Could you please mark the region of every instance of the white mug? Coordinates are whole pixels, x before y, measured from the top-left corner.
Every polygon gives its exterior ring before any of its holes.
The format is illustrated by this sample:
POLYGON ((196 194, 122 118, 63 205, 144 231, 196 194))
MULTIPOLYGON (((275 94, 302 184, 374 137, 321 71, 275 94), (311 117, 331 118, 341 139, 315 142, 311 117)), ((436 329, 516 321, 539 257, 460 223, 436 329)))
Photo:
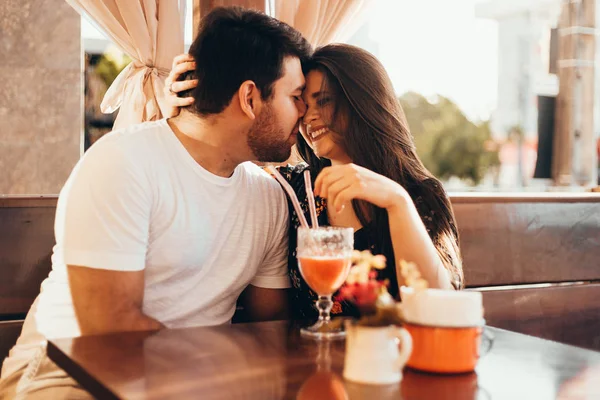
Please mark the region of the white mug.
POLYGON ((345 379, 359 383, 374 384, 388 384, 397 383, 402 380, 402 370, 412 352, 412 338, 406 329, 394 326, 378 327, 372 327, 356 325, 350 321, 346 321, 346 346, 344 370, 343 375, 345 379))

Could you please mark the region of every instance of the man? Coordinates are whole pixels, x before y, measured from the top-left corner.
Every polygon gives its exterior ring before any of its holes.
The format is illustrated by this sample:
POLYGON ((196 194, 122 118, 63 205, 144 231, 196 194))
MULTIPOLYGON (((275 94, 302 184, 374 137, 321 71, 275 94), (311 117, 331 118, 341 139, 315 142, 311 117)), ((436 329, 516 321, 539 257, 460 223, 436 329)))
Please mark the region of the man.
POLYGON ((52 256, 53 267, 27 317, 21 336, 3 366, 0 395, 58 399, 86 395, 77 384, 45 356, 45 340, 58 337, 229 323, 235 310, 236 300, 243 290, 249 313, 256 319, 278 318, 285 314, 285 288, 289 287, 287 272, 287 204, 279 184, 248 160, 283 162, 289 157, 305 107, 300 97, 304 82, 300 61, 309 55, 310 47, 296 30, 261 13, 235 8, 220 8, 205 16, 190 51, 197 64, 195 71, 199 84, 192 92, 195 104, 175 118, 147 123, 112 132, 97 142, 76 166, 60 194, 55 221, 56 245, 52 256))

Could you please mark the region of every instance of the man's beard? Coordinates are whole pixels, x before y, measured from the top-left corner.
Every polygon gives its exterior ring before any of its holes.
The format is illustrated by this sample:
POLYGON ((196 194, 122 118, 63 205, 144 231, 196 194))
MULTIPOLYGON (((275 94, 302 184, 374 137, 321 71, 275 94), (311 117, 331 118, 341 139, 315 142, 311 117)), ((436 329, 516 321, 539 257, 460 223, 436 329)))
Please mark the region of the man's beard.
POLYGON ((289 141, 289 134, 288 137, 279 125, 276 117, 271 105, 269 103, 259 115, 250 129, 247 138, 247 144, 255 156, 257 161, 264 162, 284 162, 290 157, 292 144, 289 141))

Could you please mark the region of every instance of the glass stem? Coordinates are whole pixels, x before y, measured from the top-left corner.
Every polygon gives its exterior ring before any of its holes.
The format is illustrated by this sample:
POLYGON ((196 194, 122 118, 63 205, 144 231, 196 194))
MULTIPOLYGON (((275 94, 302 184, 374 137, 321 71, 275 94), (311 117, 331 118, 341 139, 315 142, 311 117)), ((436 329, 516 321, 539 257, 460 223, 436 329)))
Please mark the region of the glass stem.
POLYGON ((330 371, 331 369, 330 345, 330 341, 325 340, 323 341, 319 341, 318 346, 318 355, 316 361, 317 367, 317 371, 330 371))
POLYGON ((330 311, 333 305, 333 303, 331 299, 331 295, 320 295, 316 303, 317 307, 319 311, 319 322, 330 322, 330 311))

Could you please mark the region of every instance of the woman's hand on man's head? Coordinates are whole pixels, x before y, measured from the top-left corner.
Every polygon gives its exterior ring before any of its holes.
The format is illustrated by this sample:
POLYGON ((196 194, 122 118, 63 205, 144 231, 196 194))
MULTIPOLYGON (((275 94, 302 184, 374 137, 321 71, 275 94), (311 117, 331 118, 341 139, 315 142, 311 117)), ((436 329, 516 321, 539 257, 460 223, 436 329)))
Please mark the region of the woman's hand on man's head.
POLYGON ((163 91, 164 96, 170 108, 170 112, 165 117, 173 117, 178 115, 181 107, 185 107, 193 104, 193 97, 179 97, 177 93, 191 89, 197 86, 198 82, 198 79, 178 81, 181 75, 187 72, 195 70, 195 62, 192 56, 188 54, 182 54, 174 57, 172 68, 168 76, 165 80, 165 85, 163 91))

